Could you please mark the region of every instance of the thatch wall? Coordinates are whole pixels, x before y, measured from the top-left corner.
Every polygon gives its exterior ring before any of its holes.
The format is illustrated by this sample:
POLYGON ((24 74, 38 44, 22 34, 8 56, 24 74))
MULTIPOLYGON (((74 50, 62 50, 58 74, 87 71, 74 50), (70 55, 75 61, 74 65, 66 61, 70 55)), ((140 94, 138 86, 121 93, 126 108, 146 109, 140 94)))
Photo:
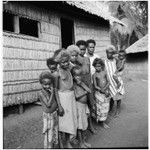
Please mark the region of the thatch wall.
POLYGON ((148 52, 141 52, 139 53, 135 53, 127 54, 127 60, 125 68, 125 74, 129 75, 130 73, 130 75, 135 74, 139 74, 148 75, 148 52))
POLYGON ((104 27, 105 26, 101 26, 101 23, 94 24, 93 22, 93 24, 85 21, 76 20, 75 25, 75 41, 82 40, 80 39, 84 40, 93 39, 97 42, 96 43, 95 53, 101 56, 101 57, 105 57, 106 56, 105 51, 106 47, 109 45, 110 45, 109 28, 108 26, 104 27))
POLYGON ((91 38, 95 39, 97 44, 96 47, 96 53, 101 56, 105 56, 105 51, 106 46, 110 43, 108 29, 110 27, 101 27, 101 22, 100 24, 96 24, 89 21, 83 21, 81 18, 80 20, 68 14, 59 13, 46 9, 37 7, 27 3, 19 2, 9 2, 4 5, 4 10, 22 17, 29 18, 34 20, 39 21, 39 36, 38 38, 11 32, 4 32, 3 35, 4 40, 3 47, 3 63, 4 67, 3 80, 3 107, 16 104, 33 102, 37 100, 37 91, 41 89, 38 79, 40 73, 45 70, 48 70, 46 64, 46 59, 51 56, 54 51, 55 50, 61 47, 61 38, 60 17, 67 17, 74 21, 75 42, 81 39, 86 40, 91 38))
POLYGON ((40 38, 35 38, 30 36, 13 33, 4 32, 3 37, 4 37, 3 50, 3 63, 4 67, 3 82, 3 105, 6 106, 14 104, 33 102, 33 101, 37 100, 37 91, 41 88, 38 81, 39 75, 43 70, 47 70, 46 63, 46 59, 52 55, 52 52, 60 47, 60 30, 58 17, 54 14, 42 9, 29 5, 23 5, 20 3, 13 3, 8 3, 4 6, 4 10, 17 15, 35 20, 40 21, 40 38))

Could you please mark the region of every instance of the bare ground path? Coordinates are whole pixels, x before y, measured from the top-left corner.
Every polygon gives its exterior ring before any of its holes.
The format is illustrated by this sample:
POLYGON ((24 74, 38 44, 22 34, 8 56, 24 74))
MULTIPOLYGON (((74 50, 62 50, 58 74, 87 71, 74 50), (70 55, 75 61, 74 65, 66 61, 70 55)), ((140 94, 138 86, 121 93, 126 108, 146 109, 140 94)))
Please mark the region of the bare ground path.
MULTIPOLYGON (((148 147, 148 83, 147 78, 140 77, 135 80, 130 79, 126 79, 126 83, 125 85, 127 93, 121 107, 121 113, 118 118, 114 118, 110 115, 108 119, 110 129, 104 129, 98 124, 94 123, 97 128, 97 133, 94 135, 88 135, 88 142, 92 144, 92 148, 109 148, 120 147, 118 148, 127 147, 148 147)), ((4 135, 3 139, 4 143, 4 148, 43 148, 42 126, 42 112, 40 106, 32 106, 27 109, 22 115, 12 114, 4 118, 4 135)))

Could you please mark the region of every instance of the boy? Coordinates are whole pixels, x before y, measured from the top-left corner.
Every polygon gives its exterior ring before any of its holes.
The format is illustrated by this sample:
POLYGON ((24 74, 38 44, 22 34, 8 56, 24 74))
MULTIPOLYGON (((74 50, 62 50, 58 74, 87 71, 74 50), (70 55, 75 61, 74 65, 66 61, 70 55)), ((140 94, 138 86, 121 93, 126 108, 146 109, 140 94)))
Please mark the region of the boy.
MULTIPOLYGON (((54 62, 54 58, 50 58, 48 59, 47 60, 47 66, 49 69, 51 73, 51 74, 54 78, 53 77, 54 82, 53 80, 54 84, 54 86, 55 96, 59 107, 58 108, 58 112, 59 116, 63 116, 64 114, 64 110, 60 103, 59 95, 58 94, 57 85, 59 77, 58 69, 57 68, 58 64, 55 60, 54 62)), ((60 134, 59 137, 59 144, 60 148, 63 148, 62 141, 60 137, 60 134)))
POLYGON ((39 81, 42 87, 42 89, 39 93, 39 100, 41 101, 43 113, 43 125, 44 143, 44 148, 54 148, 54 144, 58 144, 58 122, 57 111, 58 107, 57 102, 55 98, 54 89, 53 79, 54 79, 50 72, 44 72, 40 74, 39 81))
POLYGON ((104 122, 106 121, 109 109, 109 82, 106 71, 105 70, 105 65, 103 61, 104 60, 102 60, 98 58, 96 58, 93 63, 93 67, 94 66, 96 71, 93 75, 93 83, 95 91, 96 104, 97 110, 96 108, 97 112, 96 114, 97 118, 96 117, 97 121, 102 121, 104 129, 105 128, 109 128, 109 126, 104 122))

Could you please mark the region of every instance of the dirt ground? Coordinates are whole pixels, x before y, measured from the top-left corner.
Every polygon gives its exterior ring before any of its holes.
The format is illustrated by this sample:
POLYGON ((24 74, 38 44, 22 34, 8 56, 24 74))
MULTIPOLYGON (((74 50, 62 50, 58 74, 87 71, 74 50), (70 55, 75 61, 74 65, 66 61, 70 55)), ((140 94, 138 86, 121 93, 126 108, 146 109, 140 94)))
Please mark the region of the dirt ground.
MULTIPOLYGON (((108 122, 111 129, 103 129, 100 124, 94 123, 94 125, 97 129, 97 133, 93 135, 88 133, 88 141, 92 146, 92 148, 122 148, 126 147, 131 148, 133 147, 138 148, 142 148, 148 147, 148 82, 147 75, 141 75, 143 76, 126 77, 124 81, 125 81, 126 95, 125 99, 122 102, 121 109, 121 113, 119 117, 115 119, 112 115, 108 117, 108 122)), ((42 111, 40 106, 36 105, 29 105, 26 109, 24 113, 20 115, 15 113, 9 115, 5 117, 4 116, 3 125, 4 132, 3 137, 3 144, 5 149, 10 149, 8 148, 14 149, 21 148, 19 149, 33 148, 31 149, 38 148, 40 149, 43 148, 42 124, 42 111)))

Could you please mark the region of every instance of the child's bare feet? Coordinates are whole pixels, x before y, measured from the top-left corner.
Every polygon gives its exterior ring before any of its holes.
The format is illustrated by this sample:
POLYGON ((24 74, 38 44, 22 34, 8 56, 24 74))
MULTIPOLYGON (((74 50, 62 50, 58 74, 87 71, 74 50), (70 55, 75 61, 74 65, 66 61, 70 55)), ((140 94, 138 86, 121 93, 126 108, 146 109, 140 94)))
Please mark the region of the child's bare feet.
POLYGON ((111 128, 105 123, 103 123, 103 127, 106 129, 107 129, 111 128))
POLYGON ((84 144, 83 142, 81 145, 80 143, 80 148, 87 148, 84 144))
POLYGON ((87 148, 91 148, 91 144, 88 143, 84 141, 83 143, 86 147, 87 148))
POLYGON ((95 131, 94 127, 90 127, 92 128, 89 128, 90 132, 94 134, 96 133, 96 129, 95 131))
POLYGON ((115 115, 114 113, 114 118, 118 118, 119 116, 119 112, 120 114, 119 110, 116 110, 115 115))
POLYGON ((73 148, 71 144, 70 143, 69 141, 67 144, 67 148, 73 148))

